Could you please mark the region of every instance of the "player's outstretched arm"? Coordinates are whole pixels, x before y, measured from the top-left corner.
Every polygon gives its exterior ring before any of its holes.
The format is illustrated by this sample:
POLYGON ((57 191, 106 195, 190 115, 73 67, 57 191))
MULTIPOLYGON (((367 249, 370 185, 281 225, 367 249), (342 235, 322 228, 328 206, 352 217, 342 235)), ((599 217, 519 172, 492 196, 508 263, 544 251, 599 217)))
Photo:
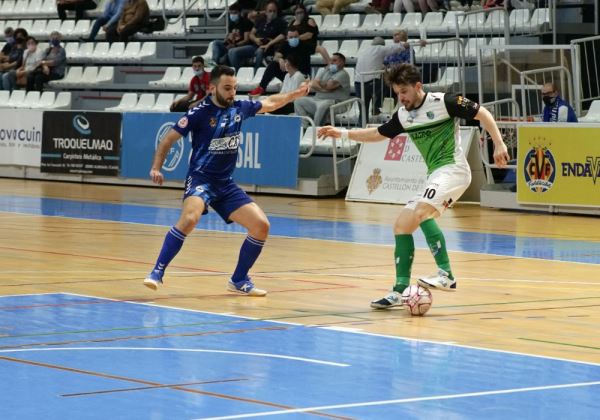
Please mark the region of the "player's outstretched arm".
POLYGON ((290 102, 294 101, 294 100, 307 95, 309 91, 309 82, 303 82, 296 90, 289 92, 272 95, 268 97, 261 101, 262 106, 260 111, 257 113, 266 113, 271 112, 282 107, 290 102))
POLYGON ((475 119, 480 121, 483 127, 490 135, 494 144, 494 151, 493 156, 495 164, 500 168, 505 168, 510 158, 507 149, 497 125, 491 113, 483 107, 480 107, 475 117, 475 119))
POLYGON ((153 160, 152 166, 150 172, 150 176, 153 182, 159 185, 162 185, 164 181, 164 177, 160 170, 170 149, 175 142, 181 137, 181 134, 176 131, 171 129, 163 138, 160 142, 155 153, 153 160))
POLYGON ((350 131, 345 129, 341 129, 331 126, 324 126, 318 129, 318 137, 321 138, 327 137, 340 138, 344 140, 349 139, 361 142, 375 142, 382 141, 388 137, 381 135, 376 127, 371 128, 359 129, 350 131))

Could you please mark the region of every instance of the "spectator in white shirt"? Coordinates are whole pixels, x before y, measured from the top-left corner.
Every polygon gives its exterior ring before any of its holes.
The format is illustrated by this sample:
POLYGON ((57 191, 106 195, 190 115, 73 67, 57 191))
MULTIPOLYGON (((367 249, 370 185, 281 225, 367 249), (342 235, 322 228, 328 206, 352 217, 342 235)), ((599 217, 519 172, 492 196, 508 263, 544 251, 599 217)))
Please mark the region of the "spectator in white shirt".
MULTIPOLYGON (((291 54, 285 60, 284 66, 285 64, 286 73, 280 93, 287 93, 296 90, 302 83, 306 81, 306 76, 298 70, 299 62, 297 55, 291 54)), ((294 103, 290 103, 270 113, 273 114, 286 115, 294 113, 294 103)))
POLYGON ((371 100, 373 100, 373 115, 379 114, 379 109, 381 105, 382 95, 382 73, 376 73, 384 69, 384 58, 387 56, 409 48, 409 44, 405 42, 394 43, 386 46, 383 38, 376 37, 372 40, 370 48, 363 49, 358 56, 355 71, 355 95, 364 100, 365 109, 368 113, 371 100), (364 99, 361 95, 361 81, 364 85, 364 99))

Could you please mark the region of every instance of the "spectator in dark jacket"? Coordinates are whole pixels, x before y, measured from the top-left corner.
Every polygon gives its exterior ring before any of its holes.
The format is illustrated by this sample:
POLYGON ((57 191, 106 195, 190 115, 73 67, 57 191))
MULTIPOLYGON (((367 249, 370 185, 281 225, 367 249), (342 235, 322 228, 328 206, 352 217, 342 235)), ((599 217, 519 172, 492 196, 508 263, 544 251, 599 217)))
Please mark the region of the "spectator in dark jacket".
POLYGON ((93 25, 87 41, 94 41, 101 28, 106 33, 108 33, 110 29, 116 27, 122 14, 125 3, 125 0, 107 0, 103 14, 96 19, 93 25))
POLYGON ((228 64, 228 51, 234 48, 245 46, 250 44, 249 36, 254 24, 241 14, 238 3, 235 3, 229 7, 229 31, 224 40, 215 40, 213 44, 212 55, 212 59, 218 64, 228 64))
POLYGON ((109 42, 121 41, 122 42, 128 42, 132 36, 143 28, 148 25, 149 19, 149 7, 146 0, 125 0, 121 16, 116 26, 109 28, 106 34, 106 37, 109 42))
POLYGON ((59 18, 64 21, 67 18, 66 13, 67 10, 75 10, 76 20, 79 20, 83 18, 85 10, 93 10, 98 6, 94 0, 56 0, 57 10, 59 18))
POLYGON ((23 54, 26 48, 27 31, 21 28, 17 28, 14 32, 14 42, 10 44, 12 45, 6 57, 0 64, 0 81, 4 76, 4 74, 21 67, 22 63, 23 54))
POLYGON ((50 36, 50 48, 47 48, 43 55, 43 58, 38 67, 27 75, 27 91, 33 90, 42 91, 43 89, 43 85, 49 81, 61 79, 65 76, 66 62, 66 54, 65 49, 60 45, 61 34, 55 30, 50 36))

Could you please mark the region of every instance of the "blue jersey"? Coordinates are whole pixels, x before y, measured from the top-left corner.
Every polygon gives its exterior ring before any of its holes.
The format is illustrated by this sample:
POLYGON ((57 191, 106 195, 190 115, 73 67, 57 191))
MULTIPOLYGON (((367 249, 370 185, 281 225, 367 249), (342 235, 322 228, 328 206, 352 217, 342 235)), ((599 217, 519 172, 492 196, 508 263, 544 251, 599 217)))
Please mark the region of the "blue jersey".
POLYGON ((233 105, 227 108, 222 108, 214 104, 211 96, 207 96, 204 100, 195 107, 189 110, 172 128, 185 137, 191 131, 192 145, 192 152, 188 174, 197 173, 202 173, 218 179, 223 179, 231 177, 236 165, 241 135, 240 130, 243 120, 254 116, 263 107, 260 102, 247 100, 239 101, 234 101, 233 105))

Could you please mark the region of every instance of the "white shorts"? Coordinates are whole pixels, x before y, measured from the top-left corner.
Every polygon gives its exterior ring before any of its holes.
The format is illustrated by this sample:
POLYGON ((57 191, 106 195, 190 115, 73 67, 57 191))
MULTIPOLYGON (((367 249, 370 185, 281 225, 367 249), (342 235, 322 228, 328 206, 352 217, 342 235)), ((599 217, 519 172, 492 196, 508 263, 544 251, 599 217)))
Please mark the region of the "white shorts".
POLYGON ((458 200, 460 196, 464 193, 470 184, 471 180, 471 175, 470 168, 465 165, 446 165, 436 170, 428 176, 424 190, 419 194, 414 197, 407 203, 406 208, 415 209, 416 205, 420 202, 426 203, 432 206, 441 214, 450 206, 458 200))

